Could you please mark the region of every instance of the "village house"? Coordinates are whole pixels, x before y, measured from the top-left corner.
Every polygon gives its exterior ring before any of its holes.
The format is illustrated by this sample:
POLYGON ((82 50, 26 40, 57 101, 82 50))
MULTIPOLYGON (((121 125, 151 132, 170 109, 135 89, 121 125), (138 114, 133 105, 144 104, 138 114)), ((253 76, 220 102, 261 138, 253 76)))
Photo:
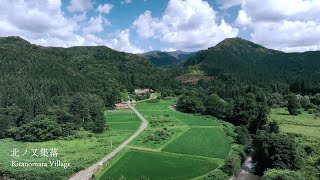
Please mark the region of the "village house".
POLYGON ((144 95, 148 93, 152 93, 155 92, 151 89, 147 88, 145 89, 135 89, 134 93, 137 95, 144 95))
POLYGON ((123 103, 118 103, 114 105, 116 108, 121 109, 129 108, 128 104, 126 103, 121 102, 123 103))

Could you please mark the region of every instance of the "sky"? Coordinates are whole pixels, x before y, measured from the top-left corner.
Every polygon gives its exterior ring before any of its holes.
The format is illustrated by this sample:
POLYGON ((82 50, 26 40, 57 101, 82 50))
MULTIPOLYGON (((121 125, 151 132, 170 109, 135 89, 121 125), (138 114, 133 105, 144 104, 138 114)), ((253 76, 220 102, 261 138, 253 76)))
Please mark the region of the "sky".
POLYGON ((320 0, 197 0, 1 0, 0 7, 0 36, 19 36, 32 43, 44 46, 57 46, 61 47, 80 46, 91 46, 104 45, 116 50, 132 53, 141 53, 154 50, 169 51, 180 50, 190 52, 206 49, 215 45, 226 38, 239 37, 246 39, 270 48, 288 52, 299 52, 315 50, 320 50, 320 0))

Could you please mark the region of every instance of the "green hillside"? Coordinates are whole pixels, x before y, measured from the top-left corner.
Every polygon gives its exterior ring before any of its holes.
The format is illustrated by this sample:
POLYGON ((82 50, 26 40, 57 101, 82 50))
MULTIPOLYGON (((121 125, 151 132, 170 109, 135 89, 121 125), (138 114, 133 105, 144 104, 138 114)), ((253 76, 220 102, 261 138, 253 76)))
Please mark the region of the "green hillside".
POLYGON ((120 92, 132 91, 137 88, 151 88, 158 90, 165 88, 170 88, 177 85, 170 77, 169 73, 156 67, 147 60, 136 55, 126 53, 118 52, 104 46, 90 47, 74 47, 68 48, 46 47, 34 45, 18 37, 4 37, 0 39, 0 121, 2 125, 1 130, 0 138, 7 137, 12 137, 17 140, 38 141, 54 139, 60 136, 64 136, 81 127, 96 132, 102 132, 104 129, 104 123, 102 111, 105 107, 109 108, 121 99, 120 92), (45 134, 45 132, 38 132, 42 139, 34 136, 37 132, 29 133, 31 127, 41 127, 45 126, 50 134, 45 134))
POLYGON ((176 64, 180 62, 180 60, 168 53, 159 51, 152 51, 142 54, 139 55, 146 58, 149 60, 149 61, 158 66, 168 65, 175 64, 176 64))
POLYGON ((155 51, 151 51, 138 55, 147 58, 149 61, 158 66, 172 65, 184 62, 198 53, 196 52, 191 52, 175 51, 169 52, 155 51))
POLYGON ((221 72, 225 72, 233 75, 243 80, 251 82, 267 81, 295 82, 296 81, 305 80, 313 82, 319 82, 320 78, 320 52, 290 53, 286 53, 269 49, 249 41, 238 38, 230 38, 224 40, 214 47, 208 49, 199 53, 194 57, 188 60, 185 64, 186 67, 194 66, 197 65, 209 75, 213 76, 221 72))

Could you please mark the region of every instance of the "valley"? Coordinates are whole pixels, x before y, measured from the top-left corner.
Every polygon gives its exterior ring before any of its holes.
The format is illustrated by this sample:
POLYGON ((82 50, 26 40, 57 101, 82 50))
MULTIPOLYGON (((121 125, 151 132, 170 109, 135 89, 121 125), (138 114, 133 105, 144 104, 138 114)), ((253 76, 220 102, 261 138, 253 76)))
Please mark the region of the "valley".
MULTIPOLYGON (((183 62, 175 62, 167 64, 155 64, 149 59, 138 55, 116 51, 104 46, 83 46, 66 48, 37 46, 19 37, 0 37, 0 154, 0 175, 4 177, 27 180, 39 179, 67 179, 73 177, 81 177, 91 171, 96 179, 223 179, 229 179, 239 174, 243 162, 249 155, 255 165, 253 173, 266 180, 298 178, 310 180, 318 179, 320 158, 319 135, 320 90, 319 66, 319 52, 289 53, 273 50, 240 38, 229 38, 222 41, 215 46, 194 54, 183 62), (38 165, 47 162, 55 162, 63 165, 54 167, 38 165), (20 167, 13 162, 32 163, 32 166, 20 167), (127 101, 131 101, 136 106, 130 110, 127 101), (148 122, 140 123, 144 117, 148 122), (50 150, 59 154, 48 154, 50 150), (69 164, 67 168, 61 166, 69 164)), ((177 58, 181 52, 169 56, 177 58)))
POLYGON ((106 179, 110 178, 115 179, 123 178, 132 179, 146 178, 151 179, 188 179, 202 177, 211 172, 223 164, 229 153, 231 148, 231 143, 223 130, 223 125, 218 120, 207 117, 184 114, 184 113, 173 111, 170 107, 175 104, 175 99, 156 102, 143 102, 136 105, 137 110, 149 121, 150 126, 133 141, 127 148, 125 154, 121 154, 119 160, 107 166, 105 170, 98 175, 97 179, 106 179))

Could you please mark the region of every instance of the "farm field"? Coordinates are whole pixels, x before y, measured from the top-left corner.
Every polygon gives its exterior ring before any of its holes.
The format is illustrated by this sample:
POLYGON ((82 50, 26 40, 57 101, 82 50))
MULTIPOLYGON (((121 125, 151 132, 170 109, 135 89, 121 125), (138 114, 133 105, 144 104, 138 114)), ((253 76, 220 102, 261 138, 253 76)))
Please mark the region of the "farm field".
POLYGON ((114 113, 105 112, 106 120, 112 122, 124 119, 127 121, 132 121, 132 114, 134 118, 133 123, 135 126, 128 128, 131 130, 122 130, 122 128, 112 128, 106 131, 102 134, 94 134, 83 131, 78 132, 76 135, 67 139, 62 139, 44 142, 18 142, 11 139, 0 139, 0 171, 4 172, 8 175, 12 174, 21 179, 66 179, 74 173, 91 165, 99 160, 118 146, 136 131, 134 127, 138 128, 135 123, 139 123, 139 119, 136 118, 135 114, 127 111, 125 112, 118 113, 118 116, 109 116, 109 114, 116 114, 114 113), (50 160, 59 160, 64 163, 70 163, 70 167, 66 169, 59 167, 12 167, 11 164, 13 160, 21 162, 47 162, 50 160), (39 152, 41 148, 49 149, 54 148, 58 149, 58 158, 38 157, 29 157, 33 154, 30 154, 31 149, 38 149, 39 152), (17 157, 11 157, 12 152, 15 147, 21 155, 17 157), (23 157, 22 155, 27 150, 29 151, 23 157), (111 148, 110 142, 112 141, 113 146, 111 148))
POLYGON ((106 173, 99 179, 105 179, 109 178, 114 179, 118 179, 122 176, 126 177, 126 179, 140 179, 144 177, 148 177, 152 179, 170 179, 174 180, 179 179, 187 179, 207 173, 216 168, 219 164, 214 161, 203 160, 175 154, 168 154, 156 152, 139 151, 133 150, 128 152, 114 165, 108 170, 108 173, 106 173))
POLYGON ((173 179, 177 180, 182 179, 193 179, 204 175, 212 171, 221 165, 227 157, 230 151, 231 146, 222 128, 223 125, 216 119, 204 116, 198 116, 175 111, 170 107, 176 103, 173 98, 168 100, 162 100, 158 102, 149 102, 147 101, 136 104, 136 108, 149 122, 148 128, 132 141, 126 149, 127 152, 107 167, 97 175, 97 179, 103 180, 108 179, 117 179, 121 178, 132 179, 173 179))
POLYGON ((227 157, 231 147, 223 131, 219 128, 192 128, 165 147, 163 151, 200 156, 216 158, 220 158, 223 159, 227 157))
MULTIPOLYGON (((269 117, 270 120, 273 120, 278 122, 280 128, 280 132, 286 133, 294 138, 303 148, 307 148, 312 149, 313 153, 305 159, 305 163, 301 171, 306 171, 315 170, 314 165, 320 157, 320 117, 315 114, 310 114, 304 111, 300 114, 296 116, 289 114, 285 108, 277 108, 271 110, 269 117)), ((317 174, 319 172, 313 172, 313 174, 317 174)))
POLYGON ((308 137, 315 137, 320 138, 320 117, 315 115, 316 114, 308 114, 308 113, 304 111, 300 114, 296 116, 290 115, 286 109, 284 108, 275 108, 277 109, 272 109, 270 114, 269 116, 270 120, 274 120, 278 122, 280 126, 280 130, 283 132, 288 133, 297 134, 308 137))

